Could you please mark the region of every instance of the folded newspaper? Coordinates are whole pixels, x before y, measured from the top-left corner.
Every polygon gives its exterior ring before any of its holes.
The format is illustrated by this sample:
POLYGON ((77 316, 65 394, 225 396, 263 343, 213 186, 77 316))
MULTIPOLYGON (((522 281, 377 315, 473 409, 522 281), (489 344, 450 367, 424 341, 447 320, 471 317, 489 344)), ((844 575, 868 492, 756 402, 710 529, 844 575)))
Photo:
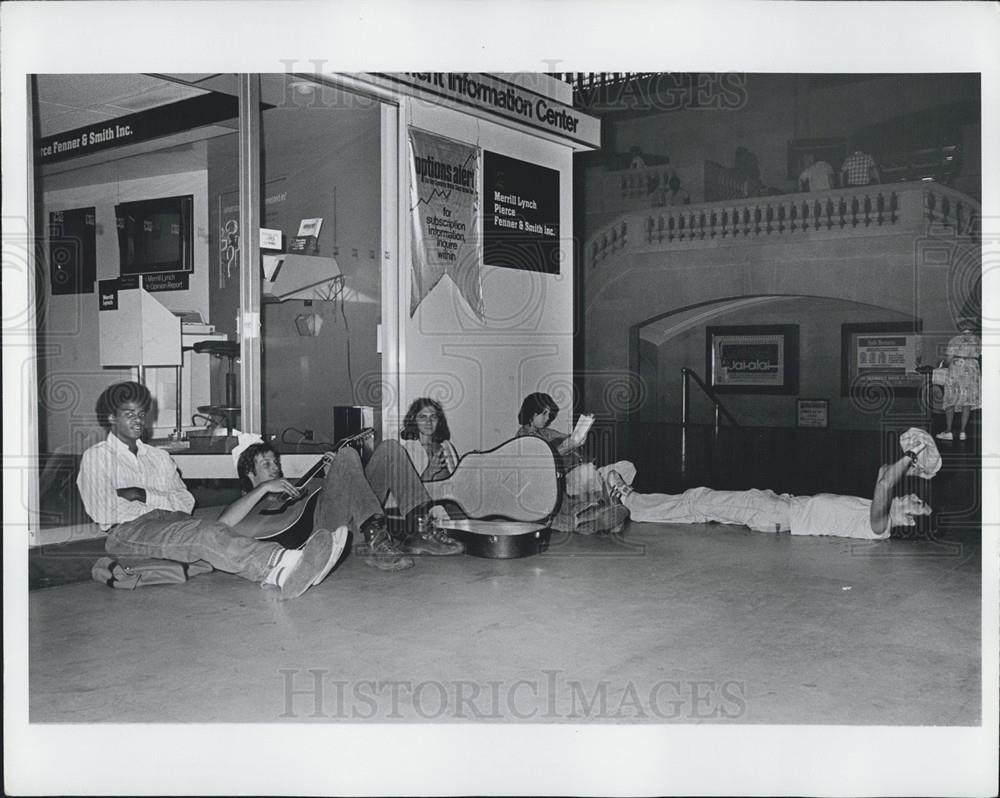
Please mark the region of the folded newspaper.
POLYGON ((575 446, 581 445, 584 441, 594 421, 594 416, 590 414, 582 414, 578 419, 576 424, 569 438, 575 446))

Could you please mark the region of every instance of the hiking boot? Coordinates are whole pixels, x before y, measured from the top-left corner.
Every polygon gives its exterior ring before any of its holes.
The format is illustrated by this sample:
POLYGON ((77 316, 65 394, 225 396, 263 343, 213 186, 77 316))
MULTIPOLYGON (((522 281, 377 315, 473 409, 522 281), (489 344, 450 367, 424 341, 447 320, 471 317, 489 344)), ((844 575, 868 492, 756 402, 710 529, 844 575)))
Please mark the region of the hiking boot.
POLYGON ((402 553, 388 531, 385 516, 378 515, 370 519, 363 526, 361 531, 365 540, 364 552, 366 565, 379 570, 389 572, 400 571, 413 567, 415 561, 402 553))
POLYGON ((462 554, 465 549, 464 545, 448 536, 446 532, 439 530, 428 518, 420 518, 417 530, 410 535, 405 541, 403 547, 406 554, 437 556, 446 556, 462 554))
POLYGON ((465 552, 465 544, 451 537, 446 529, 441 528, 432 523, 430 524, 429 533, 432 538, 441 545, 448 549, 452 549, 451 553, 457 554, 461 554, 465 552))
POLYGON ((619 504, 613 504, 589 509, 577 516, 577 523, 575 530, 578 534, 589 535, 604 533, 617 534, 623 529, 625 521, 629 518, 630 514, 627 508, 619 504))

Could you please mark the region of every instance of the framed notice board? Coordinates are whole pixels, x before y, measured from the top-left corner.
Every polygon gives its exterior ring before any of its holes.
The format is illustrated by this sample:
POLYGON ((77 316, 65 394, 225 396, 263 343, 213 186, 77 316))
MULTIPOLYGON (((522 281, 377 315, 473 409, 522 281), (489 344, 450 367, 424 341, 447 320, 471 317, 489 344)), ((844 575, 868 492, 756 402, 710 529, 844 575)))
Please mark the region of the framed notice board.
POLYGON ((827 428, 829 423, 829 402, 825 399, 796 399, 796 426, 802 428, 827 428))
POLYGON ((794 394, 798 392, 798 339, 799 329, 797 325, 749 325, 745 326, 709 326, 706 331, 706 371, 712 391, 729 393, 794 394))
POLYGON ((863 323, 845 324, 841 326, 841 352, 842 356, 841 393, 845 396, 851 395, 852 390, 863 390, 870 386, 879 386, 890 389, 896 396, 916 396, 922 384, 923 377, 916 369, 921 360, 922 343, 921 326, 918 319, 913 322, 863 323))

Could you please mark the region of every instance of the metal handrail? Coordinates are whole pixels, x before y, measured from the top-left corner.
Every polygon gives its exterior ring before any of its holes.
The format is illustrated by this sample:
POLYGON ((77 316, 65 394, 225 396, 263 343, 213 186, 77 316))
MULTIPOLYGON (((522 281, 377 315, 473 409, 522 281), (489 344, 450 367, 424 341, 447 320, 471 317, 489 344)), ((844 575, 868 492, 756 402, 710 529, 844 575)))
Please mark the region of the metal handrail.
POLYGON ((714 430, 717 435, 720 427, 720 412, 733 425, 737 427, 741 426, 732 415, 722 404, 707 384, 691 369, 685 367, 681 368, 682 379, 682 427, 688 427, 690 406, 689 395, 689 388, 690 378, 694 380, 713 404, 714 410, 714 430))

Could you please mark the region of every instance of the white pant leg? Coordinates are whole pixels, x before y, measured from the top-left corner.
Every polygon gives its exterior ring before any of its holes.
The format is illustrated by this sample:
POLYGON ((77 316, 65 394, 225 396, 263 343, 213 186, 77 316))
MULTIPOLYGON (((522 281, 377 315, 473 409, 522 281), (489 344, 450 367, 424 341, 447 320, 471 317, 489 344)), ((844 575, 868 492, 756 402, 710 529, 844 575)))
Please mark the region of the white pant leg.
POLYGON ((779 495, 770 490, 720 491, 701 489, 694 499, 691 514, 704 516, 704 520, 722 523, 744 525, 755 531, 789 531, 790 525, 791 496, 779 495))
POLYGON ((622 497, 623 505, 629 509, 632 521, 641 522, 688 523, 697 523, 703 521, 702 517, 693 515, 691 509, 691 495, 693 491, 704 491, 704 487, 690 490, 682 494, 645 494, 634 492, 622 497))
POLYGON ((772 491, 751 490, 745 491, 718 491, 701 487, 690 489, 679 495, 631 493, 622 500, 630 511, 632 520, 640 522, 693 523, 714 522, 732 524, 742 524, 759 531, 775 531, 776 527, 786 531, 790 528, 790 498, 786 495, 779 496, 772 491))

